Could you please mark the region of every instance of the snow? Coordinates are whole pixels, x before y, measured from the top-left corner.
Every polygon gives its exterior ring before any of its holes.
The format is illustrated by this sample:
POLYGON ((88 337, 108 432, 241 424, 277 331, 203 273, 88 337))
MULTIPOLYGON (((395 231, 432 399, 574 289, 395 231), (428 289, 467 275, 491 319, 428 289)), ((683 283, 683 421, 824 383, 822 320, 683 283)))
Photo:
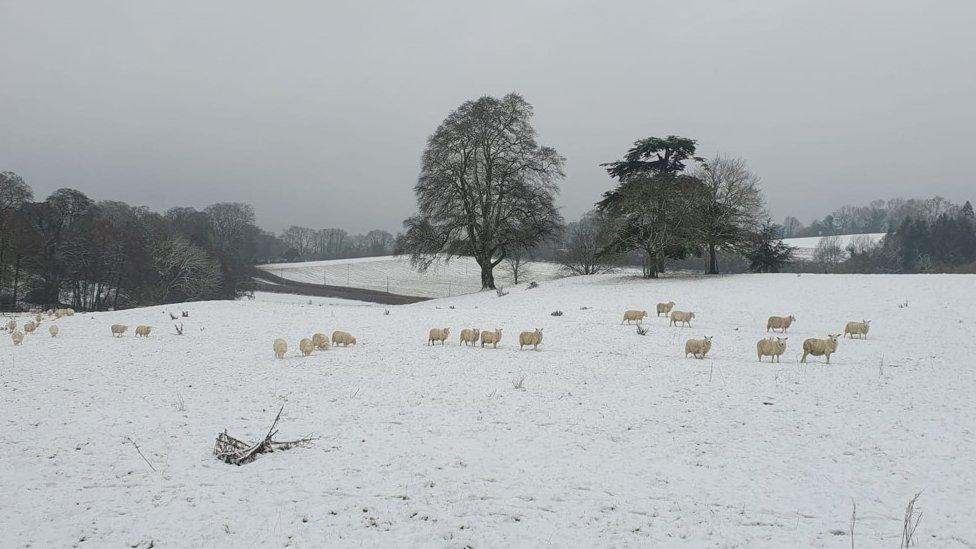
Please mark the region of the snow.
MULTIPOLYGON (((783 242, 788 245, 796 248, 795 252, 795 256, 799 259, 811 260, 817 246, 824 237, 814 236, 816 237, 805 237, 784 239, 783 242)), ((866 233, 860 234, 837 235, 838 244, 846 255, 846 248, 858 237, 867 237, 871 242, 875 243, 879 242, 887 233, 866 233)))
MULTIPOLYGON (((436 263, 425 273, 419 273, 411 267, 408 257, 382 256, 378 257, 258 265, 259 268, 286 279, 300 282, 361 288, 417 297, 445 297, 479 292, 481 288, 480 268, 472 257, 462 257, 436 263)), ((546 262, 528 262, 519 280, 548 281, 565 275, 560 265, 546 262)), ((502 263, 495 271, 496 284, 507 286, 512 285, 512 279, 502 263)))
POLYGON ((392 307, 331 299, 259 294, 252 300, 192 303, 62 318, 60 338, 49 338, 45 324, 19 348, 0 337, 0 384, 2 390, 0 546, 422 546, 528 546, 847 547, 852 500, 857 503, 856 547, 897 546, 906 502, 921 489, 920 547, 964 547, 976 544, 976 373, 972 358, 976 352, 976 277, 961 275, 789 275, 666 278, 650 282, 622 275, 565 278, 499 297, 489 292, 392 307), (214 438, 221 431, 249 439, 261 438, 282 403, 281 440, 312 434, 322 437, 311 446, 268 455, 240 468, 212 457, 214 438), (845 320, 874 320, 868 340, 843 340, 831 363, 797 364, 802 338, 841 332, 845 320), (697 315, 692 328, 672 328, 651 313, 644 338, 620 321, 622 311, 672 299, 697 315), (770 314, 796 314, 783 364, 757 363, 754 352, 770 314), (298 339, 338 328, 358 336, 359 345, 298 357, 298 339), (458 347, 457 332, 468 326, 504 329, 498 350, 458 347), (685 338, 714 335, 712 351, 703 362, 681 356, 685 338), (542 327, 546 336, 538 352, 517 350, 517 332, 542 327), (453 334, 446 347, 426 347, 427 330, 450 325, 453 334), (183 337, 174 335, 168 311, 188 310, 183 337), (276 361, 270 347, 275 336, 289 340, 288 358, 276 361), (131 337, 131 328, 143 322, 156 327, 149 340, 131 337), (126 338, 112 339, 108 326, 119 321, 131 327, 126 338), (512 385, 524 375, 524 390, 512 385))

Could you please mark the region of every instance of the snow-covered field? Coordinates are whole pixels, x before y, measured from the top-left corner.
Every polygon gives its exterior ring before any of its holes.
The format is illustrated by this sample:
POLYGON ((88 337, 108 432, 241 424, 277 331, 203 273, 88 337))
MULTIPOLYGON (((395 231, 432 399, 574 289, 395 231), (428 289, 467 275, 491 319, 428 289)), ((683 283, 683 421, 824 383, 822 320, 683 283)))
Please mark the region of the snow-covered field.
MULTIPOLYGON (((813 257, 815 249, 824 237, 814 237, 806 237, 783 239, 784 243, 795 248, 794 254, 796 258, 810 261, 813 257)), ((838 244, 845 254, 848 246, 858 238, 863 238, 868 240, 873 243, 879 242, 887 233, 866 233, 864 234, 859 234, 837 235, 838 244)))
MULTIPOLYGON (((280 277, 299 282, 354 287, 420 297, 446 297, 478 292, 481 288, 480 269, 474 259, 469 257, 454 258, 450 262, 434 264, 426 273, 420 273, 411 268, 409 261, 406 257, 383 256, 377 257, 292 263, 268 264, 257 267, 280 277)), ((564 276, 560 265, 544 262, 531 262, 526 265, 519 280, 534 281, 545 281, 564 276)), ((495 271, 496 284, 511 285, 512 279, 502 264, 495 271)))
POLYGON ((50 339, 44 326, 17 349, 6 334, 0 340, 0 449, 0 546, 256 547, 261 546, 522 546, 849 547, 852 502, 856 502, 856 548, 898 546, 906 502, 920 490, 919 547, 976 547, 976 276, 750 275, 644 281, 618 274, 561 279, 503 297, 483 293, 390 308, 332 299, 260 295, 253 301, 193 303, 59 319, 61 338, 50 339), (240 468, 212 457, 213 440, 220 431, 251 439, 261 438, 282 403, 281 440, 314 433, 321 438, 311 446, 268 455, 240 468), (842 332, 845 320, 873 320, 869 340, 843 340, 831 363, 797 364, 802 338, 842 332), (671 299, 698 314, 692 328, 669 328, 665 319, 649 317, 646 337, 619 323, 623 310, 671 299), (756 363, 755 346, 769 314, 796 314, 783 364, 756 363), (297 356, 298 338, 342 328, 358 336, 359 346, 297 356), (498 350, 457 346, 457 332, 467 326, 504 329, 498 350), (685 338, 714 335, 712 352, 703 362, 682 357, 685 338), (546 336, 539 352, 517 350, 517 332, 542 327, 546 336), (449 325, 453 334, 446 348, 425 346, 427 329, 449 325), (166 310, 188 310, 183 337, 174 335, 166 310), (286 360, 274 360, 270 342, 284 336, 291 346, 286 360), (142 322, 156 326, 150 339, 132 338, 131 327, 142 322), (117 321, 131 325, 128 337, 113 340, 108 327, 117 321))

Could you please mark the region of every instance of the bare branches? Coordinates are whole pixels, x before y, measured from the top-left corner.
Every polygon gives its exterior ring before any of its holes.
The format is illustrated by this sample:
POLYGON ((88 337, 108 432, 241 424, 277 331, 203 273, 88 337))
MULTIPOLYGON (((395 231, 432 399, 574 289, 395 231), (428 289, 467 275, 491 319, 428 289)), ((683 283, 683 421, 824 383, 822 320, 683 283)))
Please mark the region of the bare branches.
POLYGON ((259 454, 281 451, 304 445, 316 440, 313 436, 290 441, 276 441, 272 439, 278 432, 276 428, 283 410, 283 404, 262 442, 250 444, 235 438, 227 434, 226 430, 218 435, 214 449, 214 454, 217 458, 230 464, 241 465, 254 461, 259 454))

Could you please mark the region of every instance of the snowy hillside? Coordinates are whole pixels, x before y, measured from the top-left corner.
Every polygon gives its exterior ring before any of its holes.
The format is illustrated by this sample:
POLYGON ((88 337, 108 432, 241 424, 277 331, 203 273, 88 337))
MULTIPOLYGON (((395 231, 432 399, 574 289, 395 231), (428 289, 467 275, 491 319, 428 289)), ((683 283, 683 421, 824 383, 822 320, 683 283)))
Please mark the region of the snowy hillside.
POLYGON ((976 367, 976 276, 751 275, 646 281, 619 275, 564 278, 503 297, 482 293, 395 307, 261 293, 254 301, 196 303, 63 318, 58 339, 48 337, 45 323, 18 348, 0 333, 0 384, 2 390, 0 546, 435 546, 525 546, 848 547, 852 501, 857 503, 856 547, 897 547, 906 503, 919 490, 923 514, 918 531, 919 547, 972 547, 976 542, 976 367), (321 436, 312 446, 266 455, 241 468, 216 461, 211 452, 218 432, 260 440, 281 404, 280 439, 321 436), (873 320, 868 340, 843 340, 830 363, 798 364, 802 338, 842 332, 845 320, 873 320), (754 349, 770 314, 796 314, 783 364, 757 363, 754 349), (620 322, 624 309, 650 309, 666 299, 697 314, 691 328, 675 328, 651 314, 646 337, 620 322), (298 339, 339 328, 358 336, 359 345, 298 356, 298 339), (458 330, 471 327, 503 329, 503 342, 498 350, 457 346, 458 330), (713 349, 704 361, 683 358, 687 337, 714 336, 713 349), (546 336, 538 352, 518 350, 517 333, 539 326, 546 336), (453 330, 447 347, 426 347, 427 330, 435 326, 453 330), (174 335, 168 311, 187 310, 184 336, 174 335), (288 358, 273 358, 272 339, 287 338, 288 358), (131 327, 127 337, 113 340, 108 326, 121 321, 131 327), (143 323, 156 327, 148 340, 132 337, 133 326, 143 323))
MULTIPOLYGON (((432 265, 426 273, 420 273, 412 269, 407 258, 392 256, 261 265, 257 267, 283 278, 299 282, 354 287, 419 297, 446 297, 478 292, 481 288, 480 269, 474 259, 469 257, 455 258, 449 262, 432 265)), ((545 262, 531 262, 526 265, 519 280, 550 281, 563 275, 561 266, 545 262)), ((495 271, 496 283, 509 286, 513 281, 501 264, 495 271)))
MULTIPOLYGON (((814 251, 824 237, 806 237, 783 239, 784 243, 795 248, 795 257, 798 259, 809 260, 813 259, 814 251)), ((867 233, 863 234, 837 235, 838 244, 845 254, 848 246, 858 238, 864 238, 873 243, 877 243, 884 237, 886 233, 867 233)))

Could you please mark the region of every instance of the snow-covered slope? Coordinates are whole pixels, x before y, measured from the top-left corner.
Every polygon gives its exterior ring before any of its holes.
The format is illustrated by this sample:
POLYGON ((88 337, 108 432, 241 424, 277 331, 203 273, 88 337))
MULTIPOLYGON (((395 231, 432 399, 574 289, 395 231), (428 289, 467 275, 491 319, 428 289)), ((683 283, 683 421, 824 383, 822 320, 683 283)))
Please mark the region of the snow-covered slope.
MULTIPOLYGON (((804 237, 784 239, 783 242, 788 245, 796 248, 794 254, 797 259, 812 260, 815 249, 824 237, 814 237, 804 237)), ((846 248, 857 239, 865 239, 870 242, 877 243, 884 237, 886 233, 866 233, 864 234, 859 234, 837 235, 837 243, 846 255, 846 248)))
POLYGON ((500 298, 489 292, 397 307, 262 294, 255 301, 209 302, 77 316, 60 320, 61 338, 37 333, 16 349, 6 334, 0 340, 0 449, 0 546, 394 546, 527 546, 848 547, 852 500, 857 504, 856 547, 898 546, 905 504, 921 489, 920 547, 964 547, 976 544, 976 368, 976 276, 753 275, 647 281, 610 275, 562 279, 500 298), (315 445, 260 457, 242 468, 225 465, 212 457, 213 440, 220 431, 251 439, 260 438, 283 403, 279 439, 318 434, 315 445), (869 340, 843 340, 831 363, 797 364, 802 338, 842 332, 845 320, 873 319, 869 340), (698 315, 691 328, 670 328, 662 318, 647 318, 648 336, 620 324, 622 311, 670 299, 698 315), (783 364, 756 363, 755 346, 769 314, 796 314, 783 364), (342 328, 358 336, 359 345, 299 357, 298 338, 342 328), (504 329, 498 350, 457 346, 457 332, 468 326, 504 329), (681 356, 685 338, 714 335, 712 353, 702 362, 681 356), (108 327, 115 322, 156 326, 150 339, 112 339, 108 327), (546 336, 539 352, 517 350, 517 332, 542 327, 546 336), (451 326, 449 346, 426 347, 427 330, 451 326), (184 336, 174 336, 168 310, 187 310, 184 336), (284 336, 290 347, 287 359, 274 360, 270 342, 284 336))
MULTIPOLYGON (((424 273, 419 273, 411 267, 408 258, 392 256, 259 265, 259 268, 286 279, 304 283, 323 284, 361 288, 417 297, 446 297, 478 292, 481 288, 480 269, 474 259, 469 257, 455 258, 446 263, 435 263, 424 273)), ((564 275, 560 265, 544 262, 530 262, 525 265, 519 280, 547 281, 564 275)), ((513 280, 501 264, 495 271, 496 283, 508 286, 513 280)))

